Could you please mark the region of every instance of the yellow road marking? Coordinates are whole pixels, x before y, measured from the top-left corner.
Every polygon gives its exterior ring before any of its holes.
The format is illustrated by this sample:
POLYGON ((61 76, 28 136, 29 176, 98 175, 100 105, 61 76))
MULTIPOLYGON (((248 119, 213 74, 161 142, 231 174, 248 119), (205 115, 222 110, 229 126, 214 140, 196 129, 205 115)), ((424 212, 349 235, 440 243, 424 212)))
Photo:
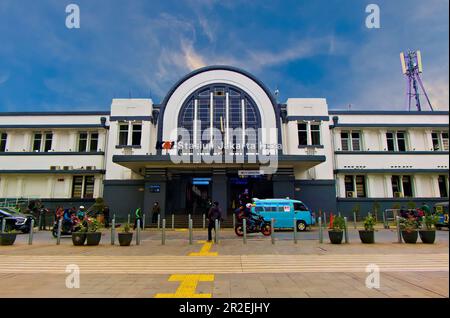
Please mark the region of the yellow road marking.
POLYGON ((198 243, 203 244, 203 245, 199 252, 192 252, 188 255, 191 256, 218 256, 218 253, 216 252, 210 252, 211 249, 213 244, 212 242, 202 241, 198 241, 198 243))
POLYGON ((181 282, 178 288, 174 294, 159 293, 155 295, 155 298, 211 298, 212 294, 207 293, 203 294, 197 294, 196 289, 199 281, 204 281, 209 282, 214 281, 214 275, 210 274, 189 274, 185 275, 175 274, 170 276, 169 281, 173 282, 174 281, 179 281, 181 282))
POLYGON ((185 232, 189 229, 182 228, 178 228, 180 229, 175 229, 176 232, 185 232))

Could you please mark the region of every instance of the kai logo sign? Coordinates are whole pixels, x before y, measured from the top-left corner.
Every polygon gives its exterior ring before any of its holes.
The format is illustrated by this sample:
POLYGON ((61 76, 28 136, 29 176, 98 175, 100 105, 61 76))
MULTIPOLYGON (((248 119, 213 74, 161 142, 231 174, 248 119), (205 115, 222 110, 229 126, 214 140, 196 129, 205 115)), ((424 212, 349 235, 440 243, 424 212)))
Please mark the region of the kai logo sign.
POLYGON ((380 7, 376 4, 370 4, 366 6, 365 12, 370 14, 366 17, 365 24, 368 29, 379 29, 380 27, 380 7))
POLYGON ((76 4, 70 4, 66 6, 65 12, 68 13, 68 14, 66 18, 65 24, 68 29, 79 29, 80 27, 80 9, 78 5, 76 4))

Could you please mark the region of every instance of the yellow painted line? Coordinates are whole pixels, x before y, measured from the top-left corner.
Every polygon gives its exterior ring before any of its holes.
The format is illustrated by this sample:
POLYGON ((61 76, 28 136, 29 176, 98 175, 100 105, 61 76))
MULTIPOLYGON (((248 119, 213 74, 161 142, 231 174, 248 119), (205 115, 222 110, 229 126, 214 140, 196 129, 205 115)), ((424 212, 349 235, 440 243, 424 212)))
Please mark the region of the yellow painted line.
POLYGON ((155 294, 155 298, 211 298, 212 294, 207 293, 203 294, 197 294, 196 291, 198 283, 201 281, 211 282, 214 281, 214 275, 208 274, 189 274, 185 275, 175 274, 170 276, 169 280, 170 282, 177 281, 181 282, 178 288, 174 294, 162 293, 155 294))
POLYGON ((189 230, 185 228, 181 228, 179 229, 175 229, 176 232, 185 232, 189 230))
POLYGON ((202 241, 198 241, 198 243, 203 244, 203 245, 199 252, 193 252, 189 253, 189 256, 218 256, 218 252, 210 252, 211 249, 213 244, 212 242, 202 241))

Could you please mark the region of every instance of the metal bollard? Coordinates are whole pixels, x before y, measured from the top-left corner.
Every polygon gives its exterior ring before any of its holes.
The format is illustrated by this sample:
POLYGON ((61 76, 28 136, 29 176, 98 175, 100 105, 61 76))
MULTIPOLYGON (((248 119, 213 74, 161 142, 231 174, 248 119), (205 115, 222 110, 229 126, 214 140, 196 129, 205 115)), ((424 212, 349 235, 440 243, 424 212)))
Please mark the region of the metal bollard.
POLYGON ((206 215, 204 214, 203 213, 202 220, 203 218, 202 223, 202 228, 205 229, 206 227, 206 215))
POLYGON ((166 221, 165 217, 162 221, 162 245, 165 245, 166 237, 165 238, 166 233, 165 232, 166 225, 166 221))
POLYGON ((141 224, 141 220, 138 219, 136 222, 136 245, 140 245, 140 240, 141 224))
POLYGON ((172 222, 171 225, 172 223, 171 227, 173 231, 175 227, 175 225, 174 214, 171 215, 171 221, 172 222))
POLYGON ((193 220, 191 219, 190 218, 188 223, 189 227, 189 244, 192 245, 193 243, 193 220))
POLYGON ((271 220, 271 240, 272 244, 275 244, 275 238, 274 234, 275 230, 274 225, 275 221, 273 217, 271 220))
POLYGON ((3 233, 5 232, 6 224, 6 218, 4 218, 2 219, 1 232, 3 233))
POLYGON ((247 227, 246 223, 247 221, 244 217, 243 222, 243 243, 246 244, 247 242, 247 232, 246 225, 247 227))
POLYGON ((233 213, 232 217, 233 229, 236 227, 236 216, 234 212, 233 213))
POLYGON ((294 222, 293 226, 294 226, 293 236, 294 240, 294 244, 297 244, 297 220, 298 219, 294 218, 294 222))
POLYGON ((327 221, 326 216, 326 212, 324 212, 323 222, 326 227, 327 221))
POLYGON ((318 220, 319 228, 319 243, 323 243, 323 234, 322 219, 320 216, 318 220))
POLYGON ((219 228, 218 221, 216 218, 214 226, 215 226, 214 230, 215 228, 214 243, 217 244, 218 244, 218 232, 219 228))
POLYGON ((147 215, 143 214, 142 227, 143 232, 145 229, 145 222, 146 216, 147 215))
POLYGON ((344 231, 345 239, 345 243, 349 243, 348 233, 347 218, 348 217, 344 217, 344 231))
POLYGON ((389 228, 387 224, 386 223, 386 218, 385 211, 383 211, 382 214, 384 229, 388 229, 389 228))
POLYGON ((127 223, 130 224, 130 214, 128 214, 127 223))
POLYGON ((60 245, 61 235, 62 224, 62 220, 61 218, 58 222, 57 235, 57 243, 55 244, 60 245))
POLYGON ((397 235, 398 243, 402 243, 402 239, 400 229, 400 217, 398 216, 396 216, 396 221, 397 235))
POLYGON ((357 227, 356 222, 356 212, 353 213, 354 225, 354 229, 358 228, 357 227))
POLYGON ((160 214, 158 214, 157 221, 157 229, 159 230, 160 229, 160 225, 161 219, 160 214))
POLYGON ((30 228, 28 242, 29 245, 32 245, 33 239, 34 223, 34 219, 31 219, 30 228))
POLYGON ((115 243, 115 215, 113 219, 112 218, 111 229, 111 245, 114 245, 115 243))

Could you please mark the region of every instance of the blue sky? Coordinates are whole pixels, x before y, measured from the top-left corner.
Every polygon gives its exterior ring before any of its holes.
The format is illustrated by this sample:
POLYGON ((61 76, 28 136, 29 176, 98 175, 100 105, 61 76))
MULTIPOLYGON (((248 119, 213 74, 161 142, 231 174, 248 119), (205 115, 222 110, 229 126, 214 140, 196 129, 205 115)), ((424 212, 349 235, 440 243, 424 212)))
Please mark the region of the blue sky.
POLYGON ((289 97, 326 97, 330 108, 347 108, 350 103, 353 109, 405 109, 405 81, 400 69, 399 52, 409 49, 421 49, 424 63, 424 83, 436 109, 449 109, 449 0, 366 1, 358 0, 271 1, 227 0, 156 1, 134 0, 80 0, 76 1, 50 0, 0 0, 0 111, 105 110, 109 109, 112 97, 152 98, 155 102, 160 102, 168 90, 181 76, 198 67, 215 64, 226 64, 243 68, 258 77, 272 90, 279 89, 281 103, 289 97), (79 5, 81 12, 81 28, 69 30, 65 26, 65 6, 72 2, 79 5), (378 4, 381 11, 381 29, 367 29, 365 25, 365 6, 370 3, 378 4))

